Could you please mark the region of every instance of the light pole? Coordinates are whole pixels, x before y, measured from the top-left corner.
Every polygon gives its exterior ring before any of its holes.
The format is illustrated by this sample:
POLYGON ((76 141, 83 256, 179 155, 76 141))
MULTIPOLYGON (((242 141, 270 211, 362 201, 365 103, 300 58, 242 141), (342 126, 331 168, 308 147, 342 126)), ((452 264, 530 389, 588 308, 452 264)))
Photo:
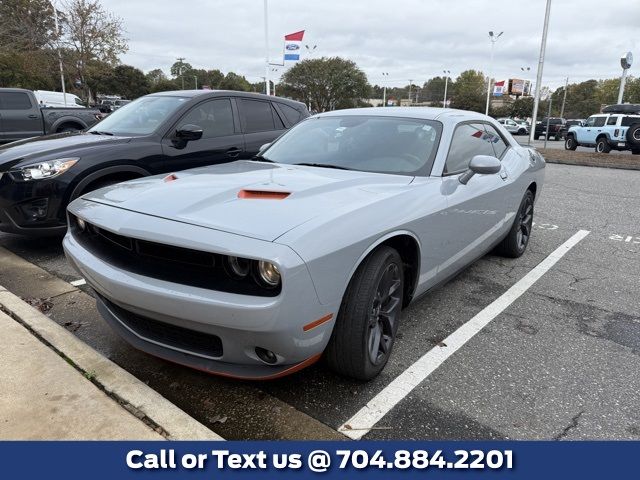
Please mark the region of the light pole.
POLYGON ((63 95, 64 103, 65 107, 67 107, 67 103, 66 90, 63 66, 62 57, 59 45, 59 28, 57 11, 56 7, 54 3, 52 3, 52 6, 54 14, 54 18, 56 34, 56 43, 58 54, 59 66, 61 83, 63 95))
POLYGON ((494 31, 489 31, 489 36, 491 43, 491 49, 489 69, 489 74, 488 81, 486 102, 485 115, 488 115, 489 111, 490 98, 492 81, 493 55, 494 57, 494 46, 498 39, 504 32, 500 32, 498 35, 494 35, 494 31))
POLYGON ((412 79, 409 79, 409 90, 408 94, 409 106, 412 102, 411 101, 411 95, 412 79))
POLYGON ((567 98, 568 84, 569 77, 566 77, 565 82, 564 90, 563 94, 563 98, 560 115, 561 118, 564 118, 564 114, 566 99, 567 98))
POLYGON ((307 50, 307 54, 310 56, 312 56, 315 51, 317 47, 317 45, 313 45, 311 48, 309 45, 305 45, 305 49, 307 50))
POLYGON ((264 30, 265 52, 265 91, 266 95, 270 95, 270 87, 269 72, 270 68, 269 61, 269 56, 268 33, 268 0, 264 0, 264 30))
POLYGON ((383 107, 387 107, 386 96, 387 81, 389 74, 388 72, 382 72, 383 78, 383 107))
POLYGON ((620 61, 623 69, 623 73, 622 73, 617 103, 620 104, 622 103, 627 73, 633 62, 633 57, 631 52, 627 52, 626 54, 622 56, 620 61))
POLYGON ((540 98, 545 53, 551 4, 551 0, 547 0, 545 14, 541 43, 538 66, 536 81, 536 87, 532 117, 529 141, 532 142, 535 136, 535 125, 537 120, 537 116, 540 98))
POLYGON ((449 71, 451 70, 443 70, 443 72, 445 75, 445 86, 444 91, 443 108, 446 108, 447 104, 447 95, 448 79, 451 72, 449 71))

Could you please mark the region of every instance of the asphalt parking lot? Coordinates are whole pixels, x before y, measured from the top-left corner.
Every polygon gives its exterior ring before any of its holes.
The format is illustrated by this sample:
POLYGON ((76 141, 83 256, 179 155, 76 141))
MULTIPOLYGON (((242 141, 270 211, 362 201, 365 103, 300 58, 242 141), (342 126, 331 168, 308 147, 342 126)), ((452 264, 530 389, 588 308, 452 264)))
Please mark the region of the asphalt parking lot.
POLYGON ((269 382, 250 383, 218 378, 139 353, 114 335, 98 316, 86 285, 51 296, 50 283, 78 281, 77 274, 67 265, 59 243, 0 234, 0 245, 29 262, 0 266, 0 284, 22 297, 48 298, 49 316, 227 439, 300 438, 348 438, 342 432, 358 431, 365 439, 640 439, 640 187, 640 171, 631 171, 548 164, 546 182, 536 207, 534 233, 526 255, 515 260, 488 255, 448 284, 414 303, 404 312, 393 356, 383 373, 371 383, 359 383, 335 376, 321 363, 286 378, 269 382), (454 353, 446 355, 441 365, 386 409, 373 427, 352 422, 367 404, 429 352, 450 349, 447 338, 489 306, 503 300, 507 291, 582 229, 590 233, 581 235, 563 256, 454 353))

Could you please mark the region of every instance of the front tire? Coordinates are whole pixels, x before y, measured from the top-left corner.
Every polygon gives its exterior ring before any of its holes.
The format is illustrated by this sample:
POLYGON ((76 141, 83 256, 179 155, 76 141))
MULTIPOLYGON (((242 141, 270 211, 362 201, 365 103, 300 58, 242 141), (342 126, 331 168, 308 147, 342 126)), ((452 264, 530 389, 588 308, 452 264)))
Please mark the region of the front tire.
POLYGON ((606 138, 602 138, 598 139, 595 148, 596 153, 608 153, 611 151, 611 147, 608 142, 606 138))
POLYGON ((577 149, 578 145, 573 135, 568 135, 565 141, 565 149, 568 150, 574 151, 577 149))
POLYGON ((403 265, 401 257, 394 248, 382 246, 370 254, 358 268, 350 282, 342 302, 334 328, 325 353, 327 362, 331 369, 341 375, 361 380, 371 380, 381 372, 389 359, 395 339, 401 312, 404 287, 403 265))
POLYGON ((513 258, 517 258, 523 255, 526 250, 531 235, 534 209, 534 196, 531 190, 527 190, 523 198, 511 228, 507 235, 496 249, 496 253, 503 256, 513 258))

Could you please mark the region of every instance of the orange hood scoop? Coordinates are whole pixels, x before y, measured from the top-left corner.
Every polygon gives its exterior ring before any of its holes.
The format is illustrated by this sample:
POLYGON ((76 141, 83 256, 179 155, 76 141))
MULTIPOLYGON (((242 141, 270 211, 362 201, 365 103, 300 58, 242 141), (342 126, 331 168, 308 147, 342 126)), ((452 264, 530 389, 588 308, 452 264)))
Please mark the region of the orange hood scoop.
POLYGON ((245 199, 254 199, 277 200, 281 200, 287 198, 290 194, 290 192, 273 191, 261 190, 248 190, 244 189, 239 191, 238 198, 245 199))

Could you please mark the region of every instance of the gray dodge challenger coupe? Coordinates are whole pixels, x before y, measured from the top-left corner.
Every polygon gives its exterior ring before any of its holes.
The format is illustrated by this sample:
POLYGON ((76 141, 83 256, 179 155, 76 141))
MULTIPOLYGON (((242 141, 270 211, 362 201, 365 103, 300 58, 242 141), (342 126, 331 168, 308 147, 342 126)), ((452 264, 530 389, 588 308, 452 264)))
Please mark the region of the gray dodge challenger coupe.
POLYGON ((125 182, 86 194, 69 205, 69 229, 63 243, 68 259, 96 292, 98 310, 113 329, 134 346, 153 355, 217 374, 249 379, 270 379, 297 371, 324 356, 329 366, 342 375, 365 380, 376 377, 389 359, 400 320, 401 309, 493 249, 509 258, 522 256, 530 239, 534 205, 542 190, 545 163, 539 152, 520 146, 497 121, 475 112, 430 108, 371 108, 336 111, 310 117, 264 148, 256 158, 125 182))

